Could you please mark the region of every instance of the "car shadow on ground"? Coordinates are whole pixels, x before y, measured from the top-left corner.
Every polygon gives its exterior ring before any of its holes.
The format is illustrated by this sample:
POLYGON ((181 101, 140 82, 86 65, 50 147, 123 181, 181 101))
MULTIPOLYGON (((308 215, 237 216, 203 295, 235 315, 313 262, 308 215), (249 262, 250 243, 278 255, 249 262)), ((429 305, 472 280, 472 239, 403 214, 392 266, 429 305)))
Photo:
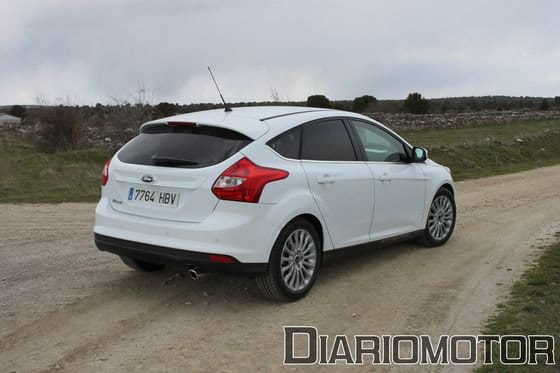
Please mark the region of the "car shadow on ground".
MULTIPOLYGON (((211 300, 227 302, 241 306, 268 305, 279 303, 265 299, 261 296, 256 286, 254 279, 244 277, 212 273, 201 275, 196 281, 191 279, 186 270, 169 268, 161 272, 149 273, 144 273, 129 271, 121 277, 118 283, 111 281, 110 287, 115 286, 121 289, 125 288, 133 296, 154 298, 161 297, 172 303, 198 302, 211 300), (173 295, 172 299, 167 299, 173 295)), ((411 240, 381 244, 363 245, 359 247, 342 250, 345 252, 326 256, 317 280, 311 293, 324 291, 332 283, 351 276, 359 275, 367 271, 373 271, 379 265, 414 250, 424 248, 411 240)))

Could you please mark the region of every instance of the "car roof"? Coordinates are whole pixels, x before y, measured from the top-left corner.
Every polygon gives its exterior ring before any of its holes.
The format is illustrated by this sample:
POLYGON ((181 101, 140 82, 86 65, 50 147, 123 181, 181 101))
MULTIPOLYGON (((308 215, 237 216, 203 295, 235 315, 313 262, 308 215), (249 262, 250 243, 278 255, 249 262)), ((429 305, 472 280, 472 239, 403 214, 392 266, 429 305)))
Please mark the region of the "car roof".
POLYGON ((226 111, 223 109, 215 109, 182 114, 154 120, 143 124, 141 128, 152 125, 170 122, 192 122, 200 125, 215 126, 233 130, 253 139, 257 139, 267 133, 273 127, 275 133, 280 133, 298 124, 311 120, 332 116, 346 116, 361 117, 372 120, 359 114, 331 109, 296 106, 257 106, 235 107, 230 111, 226 111))
POLYGON ((223 109, 215 109, 182 114, 154 120, 143 124, 142 127, 167 122, 193 122, 200 125, 217 126, 233 130, 243 134, 253 139, 259 138, 269 130, 269 127, 265 121, 272 118, 280 118, 280 117, 323 110, 326 109, 292 106, 249 106, 247 107, 234 107, 231 111, 227 112, 223 109))

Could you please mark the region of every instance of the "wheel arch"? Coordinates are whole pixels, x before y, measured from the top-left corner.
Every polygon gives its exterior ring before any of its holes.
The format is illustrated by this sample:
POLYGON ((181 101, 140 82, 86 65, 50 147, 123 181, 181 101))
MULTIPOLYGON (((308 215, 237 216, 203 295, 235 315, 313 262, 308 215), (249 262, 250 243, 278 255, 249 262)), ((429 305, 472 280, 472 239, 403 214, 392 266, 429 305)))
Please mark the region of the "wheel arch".
MULTIPOLYGON (((330 237, 328 237, 328 232, 320 218, 316 216, 316 214, 309 212, 303 212, 294 214, 291 218, 285 220, 285 224, 282 224, 275 237, 273 242, 275 243, 283 229, 295 220, 299 219, 303 219, 311 223, 316 230, 320 240, 320 244, 322 252, 333 249, 331 245, 330 237)), ((270 261, 270 256, 273 252, 270 252, 269 257, 269 263, 270 261)))
MULTIPOLYGON (((445 182, 438 188, 438 192, 441 189, 446 189, 451 193, 454 198, 455 196, 455 190, 452 184, 447 182, 445 182)), ((436 192, 437 194, 437 191, 436 192)))
POLYGON ((325 239, 324 235, 325 233, 322 225, 320 220, 315 216, 314 215, 309 213, 305 213, 297 216, 293 218, 290 222, 297 219, 304 219, 308 221, 313 225, 316 230, 319 237, 320 241, 321 250, 324 251, 324 245, 325 239))
MULTIPOLYGON (((313 225, 317 232, 320 241, 320 245, 321 253, 324 254, 325 250, 325 246, 330 242, 328 237, 325 237, 328 233, 324 228, 322 223, 320 219, 311 213, 303 213, 294 217, 286 223, 282 229, 288 225, 292 222, 298 219, 302 219, 307 221, 313 225)), ((321 264, 323 257, 325 255, 321 255, 321 264)), ((270 263, 270 258, 269 261, 270 263)))
POLYGON ((448 179, 443 179, 439 183, 435 182, 428 184, 427 195, 426 195, 424 212, 420 228, 424 227, 426 225, 428 214, 429 209, 433 200, 438 192, 442 189, 448 190, 452 195, 455 200, 455 188, 452 181, 448 179))

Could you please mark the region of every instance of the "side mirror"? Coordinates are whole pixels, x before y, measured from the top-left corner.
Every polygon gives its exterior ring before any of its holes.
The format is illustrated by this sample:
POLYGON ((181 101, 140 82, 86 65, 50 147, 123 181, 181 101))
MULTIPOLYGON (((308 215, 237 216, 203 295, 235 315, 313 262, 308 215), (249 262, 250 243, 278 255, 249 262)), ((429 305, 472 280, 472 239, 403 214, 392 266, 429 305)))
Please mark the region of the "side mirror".
POLYGON ((415 147, 413 148, 412 157, 412 162, 415 163, 420 163, 426 161, 428 158, 428 153, 427 149, 420 147, 415 147))

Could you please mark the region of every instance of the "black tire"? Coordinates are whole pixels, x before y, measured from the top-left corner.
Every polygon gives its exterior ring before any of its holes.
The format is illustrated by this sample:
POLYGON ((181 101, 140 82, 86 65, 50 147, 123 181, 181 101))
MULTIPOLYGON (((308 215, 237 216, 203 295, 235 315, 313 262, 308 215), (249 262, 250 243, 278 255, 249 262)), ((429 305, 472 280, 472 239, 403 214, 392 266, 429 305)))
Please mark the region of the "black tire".
POLYGON ((155 263, 147 262, 136 259, 123 256, 120 256, 122 262, 131 268, 139 271, 146 272, 153 272, 163 270, 166 266, 161 264, 155 263))
POLYGON ((321 241, 316 229, 308 220, 299 218, 290 222, 280 233, 272 249, 268 266, 267 272, 261 275, 256 278, 257 287, 265 298, 277 301, 294 301, 303 297, 307 294, 312 287, 319 271, 322 260, 322 252, 321 241), (311 235, 314 244, 316 257, 314 270, 308 283, 301 289, 296 291, 290 288, 284 280, 281 274, 281 259, 284 245, 293 232, 304 230, 311 235))
POLYGON ((428 247, 435 247, 440 246, 446 243, 449 239, 453 233, 456 221, 456 217, 457 213, 456 206, 453 194, 449 190, 445 188, 440 188, 436 194, 430 205, 430 209, 428 211, 428 217, 426 223, 425 229, 420 237, 420 243, 428 247), (449 201, 452 209, 452 220, 451 225, 449 230, 444 237, 440 238, 434 237, 429 228, 430 221, 429 217, 430 213, 436 199, 441 196, 442 196, 449 201))

